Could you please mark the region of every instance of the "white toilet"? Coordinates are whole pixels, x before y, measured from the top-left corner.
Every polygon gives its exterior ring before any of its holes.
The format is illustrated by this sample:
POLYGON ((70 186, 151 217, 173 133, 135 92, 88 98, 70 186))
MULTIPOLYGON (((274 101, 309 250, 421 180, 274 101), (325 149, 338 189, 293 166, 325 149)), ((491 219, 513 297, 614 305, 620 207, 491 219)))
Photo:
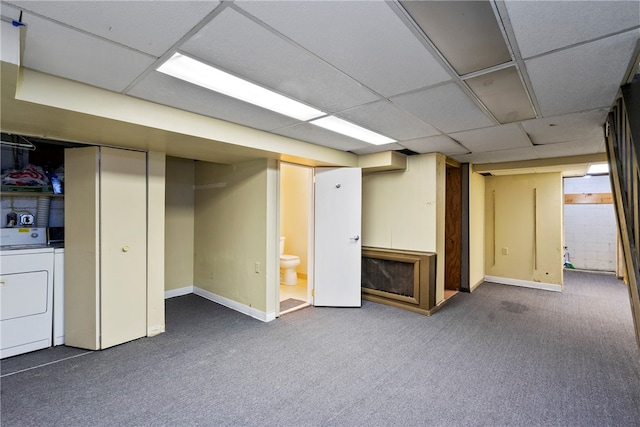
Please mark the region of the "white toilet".
POLYGON ((293 255, 284 254, 285 237, 280 237, 280 252, 281 284, 293 286, 297 285, 297 277, 296 268, 300 263, 300 257, 293 255))

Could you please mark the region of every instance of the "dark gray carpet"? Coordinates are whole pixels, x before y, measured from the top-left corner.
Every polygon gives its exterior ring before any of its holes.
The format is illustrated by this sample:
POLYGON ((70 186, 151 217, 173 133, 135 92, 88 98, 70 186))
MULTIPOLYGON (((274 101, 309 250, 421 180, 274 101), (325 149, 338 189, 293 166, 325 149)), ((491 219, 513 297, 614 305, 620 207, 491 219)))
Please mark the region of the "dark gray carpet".
POLYGON ((307 303, 304 301, 292 298, 289 298, 285 300, 280 302, 280 311, 282 312, 298 306, 302 305, 307 303))
POLYGON ((1 426, 232 426, 466 426, 631 426, 640 424, 640 368, 626 289, 614 277, 567 271, 564 294, 486 283, 471 294, 460 294, 431 318, 365 301, 362 308, 307 308, 265 324, 193 295, 167 300, 167 333, 1 378, 1 426))

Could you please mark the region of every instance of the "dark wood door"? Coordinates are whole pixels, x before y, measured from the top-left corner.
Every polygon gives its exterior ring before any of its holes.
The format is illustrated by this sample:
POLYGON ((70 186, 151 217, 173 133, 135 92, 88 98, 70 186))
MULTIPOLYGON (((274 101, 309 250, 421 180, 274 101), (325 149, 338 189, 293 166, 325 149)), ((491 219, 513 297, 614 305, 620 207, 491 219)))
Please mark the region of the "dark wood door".
POLYGON ((446 170, 446 193, 445 222, 445 289, 452 290, 458 290, 461 285, 461 238, 462 231, 461 227, 462 211, 461 169, 458 167, 447 165, 446 170))

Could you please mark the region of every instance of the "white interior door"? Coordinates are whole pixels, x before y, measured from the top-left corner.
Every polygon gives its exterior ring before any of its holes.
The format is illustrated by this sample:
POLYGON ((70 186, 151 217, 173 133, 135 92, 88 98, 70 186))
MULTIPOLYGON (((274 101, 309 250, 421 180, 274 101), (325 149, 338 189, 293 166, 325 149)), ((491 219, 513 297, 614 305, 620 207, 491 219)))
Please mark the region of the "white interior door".
POLYGON ((315 226, 314 251, 315 255, 314 272, 314 306, 361 307, 361 238, 362 177, 360 168, 315 168, 315 226))

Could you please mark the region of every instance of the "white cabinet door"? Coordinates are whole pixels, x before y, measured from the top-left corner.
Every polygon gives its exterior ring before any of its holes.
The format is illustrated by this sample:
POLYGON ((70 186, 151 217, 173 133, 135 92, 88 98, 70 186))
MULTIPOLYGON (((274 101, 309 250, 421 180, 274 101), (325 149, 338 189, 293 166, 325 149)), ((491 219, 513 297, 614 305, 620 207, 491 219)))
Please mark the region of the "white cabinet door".
POLYGON ((100 289, 101 303, 101 348, 105 348, 135 339, 146 336, 146 258, 147 254, 146 237, 146 153, 119 149, 101 148, 100 173, 100 187, 101 285, 100 289))
POLYGON ((314 305, 323 306, 361 307, 361 238, 362 177, 360 168, 315 168, 315 227, 314 250, 315 254, 314 271, 314 305))

